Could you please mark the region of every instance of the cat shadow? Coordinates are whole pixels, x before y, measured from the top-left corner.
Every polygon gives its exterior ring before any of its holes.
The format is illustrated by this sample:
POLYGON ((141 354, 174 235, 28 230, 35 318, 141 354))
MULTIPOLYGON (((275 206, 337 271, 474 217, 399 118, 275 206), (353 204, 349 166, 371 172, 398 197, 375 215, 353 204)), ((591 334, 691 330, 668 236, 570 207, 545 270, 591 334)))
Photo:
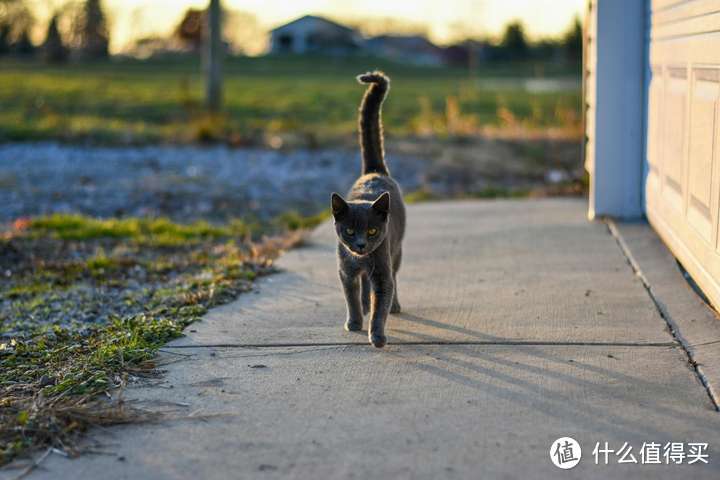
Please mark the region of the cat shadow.
MULTIPOLYGON (((389 335, 393 332, 416 338, 418 343, 429 345, 446 345, 455 343, 467 359, 460 360, 441 351, 433 352, 433 357, 452 366, 471 370, 500 382, 534 392, 535 395, 517 397, 520 402, 538 402, 556 401, 563 404, 564 414, 572 414, 571 399, 560 392, 553 391, 542 383, 524 381, 515 376, 501 373, 495 368, 479 367, 477 363, 486 363, 521 371, 536 378, 546 378, 569 384, 593 393, 596 398, 607 397, 608 386, 620 382, 637 386, 636 388, 612 389, 612 399, 635 405, 645 405, 659 413, 675 418, 681 418, 705 430, 709 427, 707 419, 683 410, 660 404, 657 399, 646 392, 661 391, 666 388, 663 384, 628 375, 618 371, 567 358, 577 351, 564 355, 556 349, 565 347, 576 349, 582 346, 549 342, 545 345, 519 342, 515 340, 482 333, 461 326, 451 325, 402 311, 397 317, 409 322, 463 334, 469 337, 469 342, 453 341, 416 331, 389 329, 389 335), (510 361, 501 355, 493 354, 491 349, 477 346, 500 347, 504 353, 510 348, 516 348, 525 355, 543 362, 558 365, 575 373, 569 373, 542 367, 533 362, 510 361)), ((623 425, 632 425, 632 430, 625 433, 643 431, 649 434, 659 435, 663 432, 645 424, 618 415, 608 420, 614 428, 618 422, 623 425)), ((607 411, 598 411, 593 421, 608 422, 607 411)), ((589 414, 584 410, 578 410, 577 417, 589 414)), ((471 384, 478 380, 467 377, 466 381, 471 384)), ((454 372, 452 376, 455 380, 460 380, 454 372)), ((659 347, 639 347, 644 348, 663 348, 659 347)), ((436 365, 434 371, 438 373, 436 365)))

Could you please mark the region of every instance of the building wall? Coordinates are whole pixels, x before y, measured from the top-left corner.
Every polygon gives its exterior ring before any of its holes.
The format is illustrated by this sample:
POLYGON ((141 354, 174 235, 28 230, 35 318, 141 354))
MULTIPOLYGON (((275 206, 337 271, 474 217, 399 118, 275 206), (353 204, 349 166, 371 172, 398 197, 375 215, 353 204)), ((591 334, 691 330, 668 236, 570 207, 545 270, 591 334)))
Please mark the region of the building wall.
POLYGON ((311 19, 294 23, 277 29, 272 32, 271 39, 271 51, 274 53, 289 53, 302 54, 307 52, 307 38, 317 27, 317 22, 311 19), (281 39, 283 37, 291 38, 291 42, 289 50, 282 44, 281 39))
POLYGON ((643 168, 645 125, 645 90, 644 86, 646 58, 645 41, 647 3, 643 0, 592 0, 589 4, 589 20, 588 24, 584 79, 586 108, 585 125, 587 140, 585 154, 586 168, 590 175, 589 218, 608 216, 622 218, 635 218, 643 215, 643 168))
POLYGON ((686 269, 715 305, 720 306, 720 43, 720 2, 716 0, 652 0, 649 33, 649 76, 647 149, 648 169, 646 188, 646 212, 650 222, 686 269))
POLYGON ((654 228, 714 305, 720 307, 720 0, 592 0, 587 32, 585 92, 586 105, 586 166, 591 175, 589 216, 635 217, 645 214, 654 228))

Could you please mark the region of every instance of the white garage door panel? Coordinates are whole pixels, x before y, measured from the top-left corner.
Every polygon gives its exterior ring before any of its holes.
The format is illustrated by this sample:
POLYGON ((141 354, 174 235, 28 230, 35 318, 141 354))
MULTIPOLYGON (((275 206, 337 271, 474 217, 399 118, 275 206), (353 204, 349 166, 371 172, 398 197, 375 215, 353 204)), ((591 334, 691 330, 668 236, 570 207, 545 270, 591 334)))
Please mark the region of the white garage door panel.
POLYGON ((690 106, 692 123, 689 130, 689 151, 688 158, 693 160, 688 162, 689 176, 688 180, 688 195, 687 216, 689 222, 710 246, 713 239, 713 225, 712 220, 714 216, 712 210, 716 204, 713 200, 713 185, 713 155, 716 127, 716 120, 719 88, 718 77, 719 69, 693 69, 693 94, 690 106))
POLYGON ((695 0, 682 2, 653 2, 649 56, 651 75, 648 90, 646 211, 651 223, 715 305, 720 307, 720 242, 718 238, 718 213, 720 202, 720 1, 695 0))
POLYGON ((687 18, 680 21, 671 21, 659 24, 654 22, 652 28, 654 29, 653 34, 655 38, 660 38, 677 37, 689 34, 696 34, 704 32, 711 32, 717 28, 718 21, 720 21, 720 12, 687 18))
POLYGON ((664 157, 667 161, 661 165, 664 176, 664 192, 668 202, 680 215, 683 211, 683 198, 685 161, 684 148, 686 116, 685 111, 687 100, 687 81, 685 68, 671 67, 666 69, 667 73, 664 102, 664 122, 665 132, 663 136, 663 149, 665 153, 664 157))
POLYGON ((682 0, 651 0, 651 4, 653 11, 657 11, 665 9, 668 9, 668 7, 676 6, 677 5, 683 3, 682 0))
POLYGON ((652 19, 653 25, 660 25, 694 17, 699 17, 719 10, 717 4, 717 0, 660 0, 662 1, 653 0, 652 5, 653 16, 652 19))

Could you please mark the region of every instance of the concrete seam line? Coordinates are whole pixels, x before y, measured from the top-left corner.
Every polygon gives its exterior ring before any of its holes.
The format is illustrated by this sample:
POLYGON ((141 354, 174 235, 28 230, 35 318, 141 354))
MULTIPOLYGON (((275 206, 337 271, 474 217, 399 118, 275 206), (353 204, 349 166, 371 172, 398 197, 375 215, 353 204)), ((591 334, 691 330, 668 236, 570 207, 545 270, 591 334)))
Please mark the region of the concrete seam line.
POLYGON ((691 347, 685 338, 683 337, 677 324, 673 319, 663 304, 655 294, 649 281, 636 260, 614 221, 611 219, 604 219, 609 233, 615 239, 626 260, 635 274, 641 281, 647 293, 659 314, 667 325, 673 337, 682 349, 686 355, 688 364, 692 367, 696 376, 700 382, 713 405, 715 410, 720 412, 720 400, 716 398, 706 376, 703 371, 702 367, 695 361, 690 349, 691 347))
MULTIPOLYGON (((615 347, 669 347, 676 348, 680 345, 676 342, 561 342, 525 341, 494 341, 470 341, 464 342, 419 341, 415 342, 409 342, 391 343, 395 346, 554 346, 615 347)), ((368 343, 338 342, 319 342, 315 343, 268 343, 256 344, 228 343, 164 346, 163 349, 220 348, 277 348, 351 346, 368 347, 368 343)))

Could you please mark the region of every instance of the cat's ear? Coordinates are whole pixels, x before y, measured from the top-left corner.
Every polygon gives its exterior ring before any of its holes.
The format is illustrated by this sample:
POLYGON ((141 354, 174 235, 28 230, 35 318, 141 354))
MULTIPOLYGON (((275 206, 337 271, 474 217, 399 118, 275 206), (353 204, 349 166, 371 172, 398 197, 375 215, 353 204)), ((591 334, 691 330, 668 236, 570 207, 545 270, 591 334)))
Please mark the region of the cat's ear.
POLYGON ((348 209, 348 204, 340 195, 336 193, 332 193, 331 200, 331 207, 333 215, 336 219, 340 217, 346 213, 348 209))
POLYGON ((384 192, 373 202, 372 207, 376 212, 383 215, 387 215, 389 211, 390 203, 390 196, 389 192, 384 192))

